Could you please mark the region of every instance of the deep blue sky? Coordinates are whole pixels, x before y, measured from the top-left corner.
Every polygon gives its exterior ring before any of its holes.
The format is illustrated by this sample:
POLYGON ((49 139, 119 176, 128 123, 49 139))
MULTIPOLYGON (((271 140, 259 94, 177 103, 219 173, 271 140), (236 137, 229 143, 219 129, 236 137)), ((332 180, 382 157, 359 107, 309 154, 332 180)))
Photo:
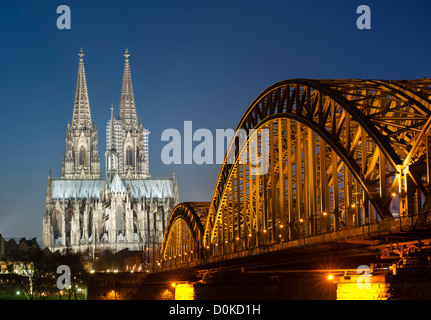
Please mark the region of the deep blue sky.
POLYGON ((312 1, 237 0, 101 1, 0 1, 0 91, 1 95, 0 132, 2 139, 0 163, 0 233, 7 237, 36 237, 41 240, 47 178, 50 168, 55 178, 61 176, 61 160, 65 145, 66 122, 71 119, 78 64, 78 50, 83 47, 92 116, 99 128, 99 152, 104 169, 105 127, 112 103, 118 111, 125 47, 129 50, 138 116, 150 131, 150 172, 153 177, 170 176, 173 168, 177 173, 181 201, 210 200, 220 165, 163 165, 159 157, 165 143, 160 140, 163 129, 174 128, 182 131, 184 120, 192 120, 194 129, 207 128, 214 132, 218 129, 235 128, 245 110, 257 95, 272 83, 289 78, 357 78, 410 79, 431 76, 431 1, 348 1, 344 0, 312 1), (356 29, 356 9, 361 3, 371 7, 372 30, 356 29), (60 30, 56 28, 57 7, 63 3, 71 7, 72 30, 60 30))

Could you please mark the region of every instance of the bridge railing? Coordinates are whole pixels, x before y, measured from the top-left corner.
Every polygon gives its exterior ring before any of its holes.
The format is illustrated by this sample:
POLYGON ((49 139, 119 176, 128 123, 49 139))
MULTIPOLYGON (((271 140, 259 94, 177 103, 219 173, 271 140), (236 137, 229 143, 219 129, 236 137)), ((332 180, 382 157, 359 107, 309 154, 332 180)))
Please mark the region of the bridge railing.
MULTIPOLYGON (((373 224, 369 224, 358 227, 354 227, 328 233, 323 233, 315 236, 299 238, 294 240, 284 241, 261 245, 262 246, 229 253, 208 256, 195 261, 191 261, 162 267, 163 270, 185 268, 189 268, 231 260, 272 252, 285 250, 302 247, 311 246, 334 242, 346 242, 347 240, 362 239, 370 239, 380 236, 411 231, 416 229, 431 228, 431 210, 427 210, 413 215, 406 215, 398 218, 386 219, 373 224)), ((208 251, 207 255, 211 254, 208 251)))

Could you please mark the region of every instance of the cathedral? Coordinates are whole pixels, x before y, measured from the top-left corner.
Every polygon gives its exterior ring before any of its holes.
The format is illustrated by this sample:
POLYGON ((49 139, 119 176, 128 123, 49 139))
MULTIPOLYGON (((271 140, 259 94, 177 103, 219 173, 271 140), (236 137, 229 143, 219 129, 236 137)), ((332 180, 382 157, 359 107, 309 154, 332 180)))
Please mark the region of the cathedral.
POLYGON ((84 65, 82 48, 79 54, 78 74, 71 123, 67 122, 65 151, 62 159, 61 178, 54 178, 49 174, 46 192, 46 209, 43 218, 43 228, 42 245, 52 251, 63 250, 67 248, 82 252, 89 251, 93 256, 107 250, 114 253, 124 249, 157 251, 162 242, 164 230, 171 211, 178 202, 178 192, 175 174, 168 178, 152 178, 149 173, 149 158, 148 137, 150 132, 138 120, 136 110, 129 59, 130 54, 126 48, 118 116, 115 120, 113 106, 106 128, 105 178, 101 178, 98 145, 98 132, 96 124, 92 122, 84 65))

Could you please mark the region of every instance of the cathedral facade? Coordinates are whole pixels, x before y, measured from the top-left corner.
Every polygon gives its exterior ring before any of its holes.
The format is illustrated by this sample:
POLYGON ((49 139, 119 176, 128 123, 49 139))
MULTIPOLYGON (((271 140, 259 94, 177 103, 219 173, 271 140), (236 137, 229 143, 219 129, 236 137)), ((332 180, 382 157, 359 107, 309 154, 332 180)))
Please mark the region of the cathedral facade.
POLYGON ((81 48, 72 118, 66 129, 66 148, 62 158, 61 178, 54 178, 49 174, 46 192, 46 209, 43 218, 43 227, 42 246, 54 251, 68 248, 81 252, 89 250, 93 255, 106 250, 113 252, 128 248, 130 250, 155 250, 161 244, 165 227, 172 209, 178 202, 178 190, 175 174, 168 178, 152 178, 149 173, 149 160, 148 137, 150 132, 138 121, 133 90, 128 50, 124 53, 125 60, 118 116, 115 120, 113 108, 106 129, 105 178, 101 178, 98 145, 98 133, 96 123, 92 121, 83 59, 84 55, 81 48))

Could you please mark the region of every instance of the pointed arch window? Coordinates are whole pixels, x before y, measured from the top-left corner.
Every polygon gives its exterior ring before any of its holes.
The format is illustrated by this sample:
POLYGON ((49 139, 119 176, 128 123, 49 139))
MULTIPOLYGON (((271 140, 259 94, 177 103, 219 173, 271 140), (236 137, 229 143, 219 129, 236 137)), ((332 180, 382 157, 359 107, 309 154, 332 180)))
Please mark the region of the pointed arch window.
POLYGON ((79 153, 79 165, 81 166, 85 166, 86 155, 86 151, 84 146, 81 146, 79 153))
POLYGON ((52 219, 53 231, 54 241, 58 241, 59 240, 58 238, 62 236, 61 231, 61 223, 60 225, 61 220, 61 216, 59 212, 58 211, 54 211, 54 212, 52 215, 52 219))
POLYGON ((126 153, 126 165, 130 166, 134 165, 132 164, 133 156, 133 152, 130 146, 128 148, 127 146, 126 153))
POLYGON ((124 234, 124 213, 122 208, 119 204, 116 209, 116 229, 117 233, 121 233, 120 232, 124 234))
POLYGON ((113 170, 115 170, 117 165, 116 162, 116 158, 114 154, 111 154, 108 159, 108 169, 113 170))
POLYGON ((73 147, 72 149, 72 159, 73 169, 74 169, 76 165, 75 160, 75 151, 73 147))

